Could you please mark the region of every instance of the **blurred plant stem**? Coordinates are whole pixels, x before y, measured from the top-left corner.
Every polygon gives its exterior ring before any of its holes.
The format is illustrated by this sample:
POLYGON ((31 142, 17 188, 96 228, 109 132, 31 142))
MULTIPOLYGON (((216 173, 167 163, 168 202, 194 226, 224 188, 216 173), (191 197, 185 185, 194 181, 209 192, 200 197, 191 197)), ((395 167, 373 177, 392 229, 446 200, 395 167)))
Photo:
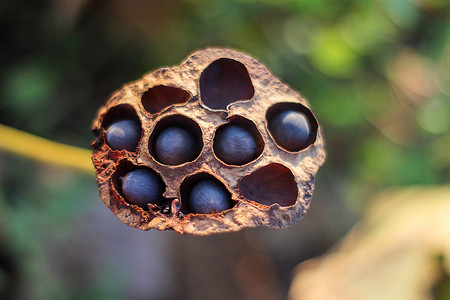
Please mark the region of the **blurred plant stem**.
POLYGON ((0 150, 4 150, 14 154, 32 159, 42 163, 46 163, 61 167, 68 168, 91 175, 95 174, 94 168, 90 160, 91 152, 90 150, 73 146, 67 145, 45 139, 7 126, 0 124, 0 150))

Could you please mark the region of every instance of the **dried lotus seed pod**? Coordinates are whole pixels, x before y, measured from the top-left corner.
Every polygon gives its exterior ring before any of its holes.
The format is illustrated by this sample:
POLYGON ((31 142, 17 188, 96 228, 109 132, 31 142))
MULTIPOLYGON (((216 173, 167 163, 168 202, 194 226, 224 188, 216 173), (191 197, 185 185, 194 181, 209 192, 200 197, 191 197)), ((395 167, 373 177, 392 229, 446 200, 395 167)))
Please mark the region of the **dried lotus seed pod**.
POLYGON ((223 49, 207 49, 196 52, 178 66, 158 69, 116 91, 100 110, 92 128, 96 138, 92 144, 94 165, 101 199, 124 224, 143 230, 154 229, 201 235, 239 230, 246 227, 265 226, 281 229, 300 220, 308 209, 314 187, 315 175, 325 160, 322 135, 317 120, 305 100, 276 78, 262 65, 251 57, 236 51, 223 49), (119 121, 128 120, 125 124, 119 123, 121 131, 111 133, 119 121), (118 147, 113 140, 120 142, 118 147))

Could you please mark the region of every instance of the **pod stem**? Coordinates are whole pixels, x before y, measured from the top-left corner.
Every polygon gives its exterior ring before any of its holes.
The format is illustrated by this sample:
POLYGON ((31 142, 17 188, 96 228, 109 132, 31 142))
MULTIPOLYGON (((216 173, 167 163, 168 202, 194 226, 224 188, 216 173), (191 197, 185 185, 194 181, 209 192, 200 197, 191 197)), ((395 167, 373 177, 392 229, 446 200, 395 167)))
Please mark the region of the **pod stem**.
POLYGON ((95 171, 90 159, 91 155, 91 150, 56 142, 46 139, 0 124, 0 149, 16 155, 26 157, 41 163, 50 164, 60 167, 71 169, 80 172, 91 175, 95 175, 95 171))

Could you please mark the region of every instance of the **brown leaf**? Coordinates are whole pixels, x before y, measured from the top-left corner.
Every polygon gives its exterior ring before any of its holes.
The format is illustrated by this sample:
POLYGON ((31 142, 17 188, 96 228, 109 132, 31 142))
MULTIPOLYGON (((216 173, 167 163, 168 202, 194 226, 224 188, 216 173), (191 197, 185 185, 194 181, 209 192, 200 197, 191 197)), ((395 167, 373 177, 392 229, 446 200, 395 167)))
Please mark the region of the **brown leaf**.
POLYGON ((441 187, 421 187, 388 190, 380 193, 372 200, 365 216, 349 233, 336 250, 320 258, 304 262, 300 264, 290 289, 289 298, 306 300, 319 299, 359 299, 425 300, 432 299, 431 288, 439 278, 439 265, 436 256, 443 255, 444 259, 443 268, 450 272, 450 185, 441 187))

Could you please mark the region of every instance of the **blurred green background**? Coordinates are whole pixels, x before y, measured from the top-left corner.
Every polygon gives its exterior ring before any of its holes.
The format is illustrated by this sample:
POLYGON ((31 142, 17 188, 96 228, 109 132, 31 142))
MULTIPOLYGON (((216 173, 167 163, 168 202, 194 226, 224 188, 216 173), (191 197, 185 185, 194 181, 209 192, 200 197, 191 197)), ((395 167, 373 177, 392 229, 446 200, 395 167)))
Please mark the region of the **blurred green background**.
POLYGON ((6 1, 0 3, 0 123, 59 142, 88 148, 93 136, 89 130, 96 111, 114 90, 156 68, 178 64, 193 51, 211 46, 231 48, 248 53, 267 66, 272 73, 307 98, 323 129, 328 158, 318 175, 315 193, 309 213, 304 220, 285 230, 260 228, 210 237, 183 236, 169 232, 141 232, 122 225, 99 199, 94 177, 40 163, 0 150, 0 299, 284 299, 287 295, 295 265, 323 253, 339 240, 360 217, 369 198, 379 190, 393 186, 438 185, 450 182, 450 4, 448 0, 278 0, 176 0, 115 0, 111 1, 67 0, 6 1))

